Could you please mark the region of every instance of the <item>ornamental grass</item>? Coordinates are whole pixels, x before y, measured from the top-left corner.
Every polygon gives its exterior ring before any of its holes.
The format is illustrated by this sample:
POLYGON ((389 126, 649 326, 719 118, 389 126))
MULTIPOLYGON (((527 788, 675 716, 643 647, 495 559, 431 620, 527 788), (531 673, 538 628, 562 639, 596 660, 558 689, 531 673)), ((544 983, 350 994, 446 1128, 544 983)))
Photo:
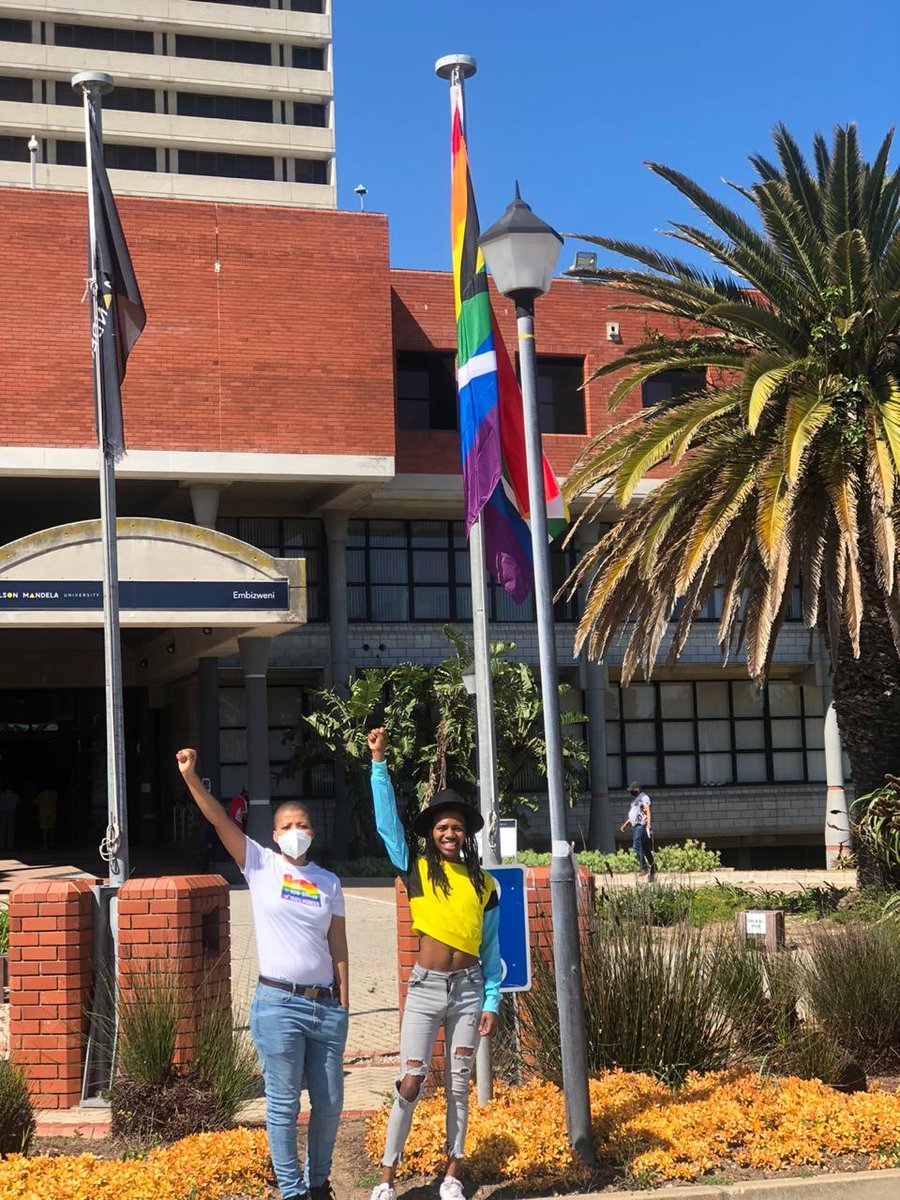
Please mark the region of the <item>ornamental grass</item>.
MULTIPOLYGON (((649 1186, 668 1181, 691 1181, 732 1168, 772 1172, 825 1167, 848 1154, 873 1169, 900 1165, 900 1095, 878 1091, 842 1094, 815 1080, 732 1072, 688 1075, 682 1086, 673 1088, 648 1075, 614 1071, 590 1080, 590 1093, 598 1167, 611 1169, 627 1180, 649 1186)), ((465 1170, 474 1183, 509 1182, 520 1186, 571 1188, 587 1185, 590 1174, 568 1147, 563 1094, 556 1085, 535 1080, 519 1088, 500 1087, 490 1105, 471 1108, 465 1170)), ((445 1108, 441 1096, 419 1103, 399 1175, 436 1174, 444 1166, 445 1108)), ((388 1114, 385 1109, 369 1120, 365 1149, 374 1163, 381 1156, 388 1114)))
POLYGON ((0 1160, 0 1200, 158 1200, 217 1200, 235 1193, 261 1194, 271 1177, 265 1130, 236 1129, 224 1132, 194 1135, 175 1143, 123 1161, 101 1159, 91 1154, 27 1157, 16 1154, 0 1160))

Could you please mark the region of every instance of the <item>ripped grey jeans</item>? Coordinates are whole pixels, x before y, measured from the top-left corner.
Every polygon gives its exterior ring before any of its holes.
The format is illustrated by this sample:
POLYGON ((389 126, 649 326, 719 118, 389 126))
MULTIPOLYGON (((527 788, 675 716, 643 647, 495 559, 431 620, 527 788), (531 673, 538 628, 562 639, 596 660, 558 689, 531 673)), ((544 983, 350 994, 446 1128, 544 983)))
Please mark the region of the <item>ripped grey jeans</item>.
MULTIPOLYGON (((435 1040, 442 1023, 445 1027, 445 1090, 447 1106, 447 1153, 449 1157, 462 1158, 467 1128, 469 1084, 474 1066, 479 1022, 485 998, 481 965, 452 972, 428 970, 416 964, 410 974, 406 1002, 400 1032, 400 1064, 403 1075, 419 1076, 424 1081, 429 1069, 435 1040)), ((406 1101, 397 1090, 389 1120, 382 1166, 394 1166, 399 1160, 409 1133, 418 1096, 406 1101)))

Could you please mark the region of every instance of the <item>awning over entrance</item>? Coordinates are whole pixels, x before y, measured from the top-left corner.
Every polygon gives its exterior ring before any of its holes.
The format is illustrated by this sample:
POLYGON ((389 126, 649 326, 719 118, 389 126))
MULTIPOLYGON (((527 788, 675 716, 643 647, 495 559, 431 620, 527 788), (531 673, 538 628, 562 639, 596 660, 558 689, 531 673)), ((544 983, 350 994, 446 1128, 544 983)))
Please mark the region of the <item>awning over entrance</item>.
MULTIPOLYGON (((177 678, 195 667, 199 656, 224 657, 237 652, 237 637, 270 637, 296 628, 306 620, 305 562, 300 559, 276 559, 232 537, 191 524, 147 518, 119 518, 117 525, 120 613, 123 636, 130 630, 144 630, 134 664, 146 682, 177 678)), ((84 629, 102 626, 102 552, 99 521, 87 521, 45 529, 0 548, 0 629, 84 629)))

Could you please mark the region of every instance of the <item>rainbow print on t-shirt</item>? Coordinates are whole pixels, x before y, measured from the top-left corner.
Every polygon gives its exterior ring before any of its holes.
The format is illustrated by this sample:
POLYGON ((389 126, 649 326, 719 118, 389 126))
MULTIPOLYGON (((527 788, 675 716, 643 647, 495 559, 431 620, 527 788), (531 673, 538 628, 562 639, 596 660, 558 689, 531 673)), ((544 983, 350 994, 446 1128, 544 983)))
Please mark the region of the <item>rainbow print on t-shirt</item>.
POLYGON ((300 903, 320 907, 322 902, 320 891, 314 883, 302 878, 298 879, 285 873, 283 880, 281 898, 300 903))

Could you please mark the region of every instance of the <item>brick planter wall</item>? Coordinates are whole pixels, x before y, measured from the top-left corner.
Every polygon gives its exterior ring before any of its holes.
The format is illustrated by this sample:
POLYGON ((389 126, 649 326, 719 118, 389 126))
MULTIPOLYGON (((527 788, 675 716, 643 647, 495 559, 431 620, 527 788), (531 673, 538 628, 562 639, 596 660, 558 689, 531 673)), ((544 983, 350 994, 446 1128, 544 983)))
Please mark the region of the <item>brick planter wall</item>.
MULTIPOLYGON (((43 1109, 67 1108, 79 1104, 93 983, 93 879, 86 878, 62 881, 46 880, 22 884, 10 893, 10 1046, 12 1058, 24 1068, 34 1105, 43 1109)), ((185 1003, 185 1016, 178 1034, 177 1061, 183 1063, 192 1048, 199 1014, 220 1000, 230 1002, 230 946, 228 886, 223 877, 206 875, 130 880, 118 891, 119 981, 126 1003, 131 977, 146 976, 150 962, 174 979, 185 1003)))
MULTIPOLYGON (((548 961, 552 955, 552 926, 549 867, 533 867, 526 870, 526 892, 528 900, 531 955, 540 954, 548 961)), ((401 1017, 405 1003, 408 978, 418 954, 419 938, 413 933, 411 914, 406 892, 401 880, 397 878, 395 885, 397 925, 398 981, 398 1001, 401 1017)), ((596 880, 592 873, 583 868, 578 868, 579 931, 582 941, 594 927, 596 895, 596 880)), ((444 1065, 444 1043, 442 1031, 438 1036, 432 1061, 431 1080, 440 1079, 444 1065)))
POLYGON ((92 983, 93 915, 92 879, 28 882, 17 887, 10 893, 10 949, 9 953, 10 1049, 12 1059, 23 1067, 35 1105, 48 1109, 65 1108, 79 1103, 92 983))

